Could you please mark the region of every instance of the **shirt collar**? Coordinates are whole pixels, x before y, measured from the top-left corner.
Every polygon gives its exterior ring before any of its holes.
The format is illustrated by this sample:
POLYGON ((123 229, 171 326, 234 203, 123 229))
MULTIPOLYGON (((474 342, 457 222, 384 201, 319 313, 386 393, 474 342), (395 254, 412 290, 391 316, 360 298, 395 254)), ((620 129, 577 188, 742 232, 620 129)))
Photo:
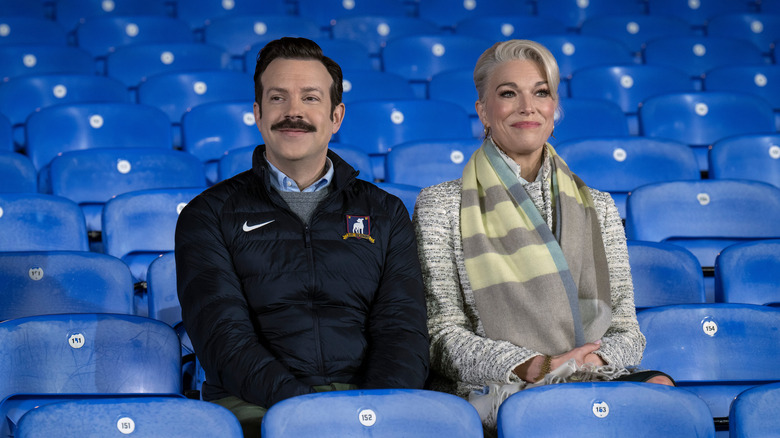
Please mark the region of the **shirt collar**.
POLYGON ((286 175, 265 158, 270 172, 271 185, 277 190, 281 192, 313 192, 321 190, 329 186, 333 178, 334 168, 330 158, 326 157, 326 173, 322 178, 301 191, 294 180, 286 175))
MULTIPOLYGON (((504 152, 501 148, 496 146, 495 148, 507 164, 509 168, 515 175, 519 182, 524 185, 530 182, 526 180, 521 176, 521 166, 518 164, 504 152)), ((543 151, 543 163, 534 181, 543 181, 547 176, 548 170, 546 165, 548 156, 546 146, 543 151)))

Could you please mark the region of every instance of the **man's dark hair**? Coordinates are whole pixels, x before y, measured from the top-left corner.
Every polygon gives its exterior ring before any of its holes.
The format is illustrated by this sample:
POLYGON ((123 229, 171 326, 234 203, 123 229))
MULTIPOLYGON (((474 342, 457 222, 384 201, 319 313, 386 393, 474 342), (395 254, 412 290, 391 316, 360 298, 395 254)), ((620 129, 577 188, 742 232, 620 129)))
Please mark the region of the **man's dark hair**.
POLYGON ((331 116, 337 105, 341 103, 343 88, 343 75, 340 66, 333 60, 323 55, 321 48, 315 42, 305 38, 282 37, 267 44, 261 49, 257 57, 254 79, 255 91, 255 100, 260 108, 260 113, 262 117, 262 104, 263 86, 261 82, 261 76, 273 60, 280 58, 284 59, 311 60, 319 61, 325 66, 333 81, 330 88, 331 110, 331 116))

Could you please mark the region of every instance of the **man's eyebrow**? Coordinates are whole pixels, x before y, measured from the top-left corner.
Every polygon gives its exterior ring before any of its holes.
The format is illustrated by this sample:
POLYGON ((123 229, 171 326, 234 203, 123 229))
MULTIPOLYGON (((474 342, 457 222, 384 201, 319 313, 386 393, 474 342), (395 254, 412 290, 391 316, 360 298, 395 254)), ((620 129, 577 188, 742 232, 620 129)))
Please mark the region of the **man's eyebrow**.
MULTIPOLYGON (((305 93, 315 92, 321 94, 325 93, 320 87, 312 86, 304 87, 300 90, 305 93)), ((274 92, 279 93, 287 94, 289 93, 288 89, 280 87, 271 87, 266 90, 266 95, 274 92)))

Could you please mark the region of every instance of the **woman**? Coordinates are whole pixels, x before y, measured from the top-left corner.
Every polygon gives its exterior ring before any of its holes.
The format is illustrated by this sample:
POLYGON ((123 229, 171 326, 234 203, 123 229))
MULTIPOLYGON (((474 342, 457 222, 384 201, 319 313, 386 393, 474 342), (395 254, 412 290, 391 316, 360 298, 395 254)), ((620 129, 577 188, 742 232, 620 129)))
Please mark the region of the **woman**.
MULTIPOLYGON (((674 384, 668 376, 659 372, 635 372, 632 368, 639 364, 646 341, 637 324, 624 230, 616 207, 609 194, 590 189, 571 171, 546 141, 553 131, 558 102, 559 75, 556 60, 546 48, 534 41, 516 40, 496 43, 479 58, 473 75, 479 98, 475 106, 485 129, 485 142, 466 165, 462 178, 424 189, 417 200, 414 218, 426 289, 432 364, 437 375, 432 384, 435 388, 464 396, 481 394, 488 384, 496 391, 513 391, 537 382, 622 379, 674 384)), ((486 425, 494 427, 496 409, 482 415, 486 425)))

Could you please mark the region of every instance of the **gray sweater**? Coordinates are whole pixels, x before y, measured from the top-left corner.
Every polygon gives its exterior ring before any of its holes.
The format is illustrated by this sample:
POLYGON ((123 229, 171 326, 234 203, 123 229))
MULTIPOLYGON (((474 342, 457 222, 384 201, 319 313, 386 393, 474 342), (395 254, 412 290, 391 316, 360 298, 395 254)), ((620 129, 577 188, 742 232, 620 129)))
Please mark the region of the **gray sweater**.
MULTIPOLYGON (((492 340, 486 337, 478 314, 466 269, 460 233, 460 206, 461 180, 454 180, 423 189, 417 200, 414 215, 414 220, 426 294, 432 370, 445 379, 433 382, 434 388, 466 397, 471 390, 480 389, 487 383, 513 383, 521 381, 512 371, 519 365, 540 353, 503 341, 492 340)), ((636 366, 640 363, 646 340, 639 329, 634 306, 633 289, 623 224, 610 194, 590 189, 599 218, 609 268, 612 308, 612 323, 604 336, 598 354, 609 364, 620 367, 636 366)), ((551 228, 552 220, 549 184, 542 184, 543 177, 526 185, 526 190, 551 228)))

